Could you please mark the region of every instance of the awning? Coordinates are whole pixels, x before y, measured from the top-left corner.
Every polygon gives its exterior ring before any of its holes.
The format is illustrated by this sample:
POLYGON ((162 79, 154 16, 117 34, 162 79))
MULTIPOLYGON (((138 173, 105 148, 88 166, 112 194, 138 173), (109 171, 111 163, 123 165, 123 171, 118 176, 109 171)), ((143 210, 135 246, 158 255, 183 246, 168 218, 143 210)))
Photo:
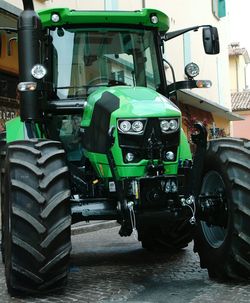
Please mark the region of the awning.
POLYGON ((230 121, 246 120, 243 117, 230 111, 229 109, 217 103, 207 99, 203 97, 188 90, 181 90, 177 92, 177 97, 179 101, 183 104, 190 105, 192 106, 211 113, 229 120, 230 121))
MULTIPOLYGON (((22 11, 22 10, 4 0, 0 0, 0 11, 11 14, 17 16, 19 16, 22 11)), ((6 24, 3 26, 7 26, 6 24)))

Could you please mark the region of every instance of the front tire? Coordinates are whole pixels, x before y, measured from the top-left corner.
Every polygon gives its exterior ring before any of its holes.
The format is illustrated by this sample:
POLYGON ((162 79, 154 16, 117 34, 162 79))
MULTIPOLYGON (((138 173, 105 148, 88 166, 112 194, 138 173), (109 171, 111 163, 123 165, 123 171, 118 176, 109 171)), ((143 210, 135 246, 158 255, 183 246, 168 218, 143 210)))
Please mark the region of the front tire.
POLYGON ((221 193, 224 197, 224 201, 215 216, 218 224, 201 221, 199 222, 194 241, 195 244, 194 249, 200 255, 201 268, 207 268, 210 278, 229 279, 246 280, 250 279, 250 199, 250 171, 249 167, 250 159, 250 142, 247 140, 228 138, 210 141, 205 160, 204 173, 201 188, 201 194, 217 195, 221 193))
POLYGON ((69 199, 70 194, 68 178, 68 169, 65 163, 65 153, 57 141, 36 140, 18 141, 9 144, 5 163, 4 230, 5 273, 8 290, 11 295, 46 292, 60 287, 65 284, 67 278, 70 250, 71 252, 70 231, 71 221, 69 199))
POLYGON ((168 252, 175 251, 179 250, 188 246, 188 244, 192 241, 193 237, 193 227, 188 220, 184 221, 175 222, 174 224, 170 225, 163 226, 159 225, 146 226, 138 229, 138 235, 144 249, 151 251, 164 251, 168 252))

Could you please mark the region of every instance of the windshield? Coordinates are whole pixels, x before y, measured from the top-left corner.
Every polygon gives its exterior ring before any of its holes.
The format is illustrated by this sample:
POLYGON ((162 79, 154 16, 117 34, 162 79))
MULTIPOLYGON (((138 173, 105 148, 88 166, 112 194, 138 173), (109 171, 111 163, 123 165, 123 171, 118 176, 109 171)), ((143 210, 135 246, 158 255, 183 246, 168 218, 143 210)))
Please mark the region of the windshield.
POLYGON ((150 87, 156 91, 160 86, 160 77, 158 68, 154 38, 154 32, 148 30, 120 29, 108 28, 98 29, 94 28, 82 29, 64 29, 60 28, 50 31, 50 35, 52 39, 51 51, 53 55, 51 59, 52 79, 54 91, 57 98, 62 99, 80 97, 86 97, 98 87, 103 86, 121 85, 150 87))

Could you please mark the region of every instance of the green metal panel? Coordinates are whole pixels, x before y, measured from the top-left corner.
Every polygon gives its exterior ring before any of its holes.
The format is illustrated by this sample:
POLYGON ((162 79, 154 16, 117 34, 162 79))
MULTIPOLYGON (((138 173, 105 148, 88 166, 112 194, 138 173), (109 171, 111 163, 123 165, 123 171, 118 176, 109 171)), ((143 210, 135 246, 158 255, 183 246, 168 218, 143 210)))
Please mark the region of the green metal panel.
POLYGON ((180 146, 179 149, 179 159, 184 160, 188 159, 191 160, 192 158, 192 156, 189 143, 185 134, 183 130, 181 130, 180 146))
MULTIPOLYGON (((147 163, 148 165, 148 160, 143 160, 137 163, 130 164, 128 163, 124 164, 122 158, 120 163, 119 161, 119 157, 116 157, 121 155, 121 151, 118 146, 119 151, 118 153, 115 151, 116 147, 112 147, 112 152, 114 156, 117 167, 117 170, 119 178, 136 177, 141 177, 145 176, 146 169, 147 163), (124 165, 118 165, 122 163, 124 165)), ((85 156, 88 158, 95 169, 100 178, 111 178, 112 176, 108 163, 106 155, 102 154, 95 153, 89 152, 85 152, 85 156)), ((178 161, 169 163, 164 162, 165 174, 172 175, 176 175, 178 168, 178 161)))
MULTIPOLYGON (((6 139, 7 143, 19 140, 23 140, 28 139, 28 138, 25 125, 20 119, 20 117, 16 117, 16 118, 10 120, 6 122, 6 139)), ((37 124, 36 123, 37 135, 38 133, 38 138, 42 138, 40 130, 37 124)))
POLYGON ((85 109, 81 125, 85 127, 89 126, 91 121, 93 111, 95 103, 99 100, 104 92, 108 92, 117 96, 120 100, 120 108, 113 113, 111 119, 111 126, 116 126, 116 118, 127 118, 168 117, 180 117, 181 113, 179 109, 171 102, 166 98, 152 89, 143 87, 135 87, 132 89, 128 86, 115 86, 107 88, 108 87, 99 88, 96 92, 92 93, 88 99, 87 105, 85 109))
POLYGON ((140 11, 79 11, 71 10, 67 8, 54 8, 46 10, 40 11, 38 13, 41 19, 43 26, 46 27, 68 25, 73 25, 96 24, 116 24, 132 26, 131 25, 137 26, 141 26, 141 25, 149 27, 156 28, 161 32, 166 32, 169 28, 169 21, 168 16, 161 12, 157 10, 153 9, 143 9, 140 11), (51 17, 54 12, 60 15, 60 21, 56 23, 51 21, 51 17), (156 25, 151 22, 151 15, 156 15, 159 21, 156 25))
MULTIPOLYGON (((119 98, 121 107, 112 113, 110 121, 110 127, 113 126, 116 128, 114 134, 115 138, 115 142, 111 150, 116 164, 118 173, 120 178, 131 177, 140 177, 145 175, 146 167, 148 163, 148 160, 142 160, 137 163, 124 163, 123 161, 121 148, 119 147, 117 125, 117 118, 139 118, 162 117, 181 117, 181 112, 175 105, 166 98, 155 91, 151 89, 143 87, 137 87, 133 88, 124 86, 114 86, 116 87, 104 88, 99 88, 96 92, 92 93, 88 99, 88 102, 83 115, 82 126, 87 127, 90 125, 92 115, 95 103, 99 100, 104 92, 108 92, 119 98)), ((111 177, 111 173, 108 164, 107 155, 85 151, 85 156, 88 157, 93 166, 100 177, 111 177)), ((190 159, 191 156, 187 141, 183 133, 181 136, 181 142, 183 142, 183 148, 178 151, 176 162, 164 162, 165 170, 166 174, 176 174, 178 168, 179 154, 181 154, 182 159, 190 159)))
POLYGON ((20 117, 17 117, 13 119, 6 122, 6 137, 7 143, 18 140, 23 140, 25 137, 24 123, 22 121, 21 123, 20 117))

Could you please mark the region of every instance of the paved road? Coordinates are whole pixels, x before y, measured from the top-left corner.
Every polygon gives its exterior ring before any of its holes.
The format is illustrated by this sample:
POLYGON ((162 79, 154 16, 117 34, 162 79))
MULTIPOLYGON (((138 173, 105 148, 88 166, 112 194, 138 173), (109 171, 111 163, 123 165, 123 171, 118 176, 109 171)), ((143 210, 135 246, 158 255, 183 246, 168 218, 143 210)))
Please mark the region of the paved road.
POLYGON ((250 303, 250 286, 245 283, 220 283, 209 280, 206 270, 200 269, 197 256, 192 251, 192 244, 186 249, 178 253, 172 254, 161 253, 157 255, 141 249, 140 243, 132 237, 122 239, 118 234, 118 227, 72 236, 73 247, 68 287, 63 292, 42 297, 24 298, 11 298, 7 295, 4 279, 3 265, 0 263, 0 302, 24 302, 28 303, 53 302, 100 302, 107 303, 111 302, 148 303, 205 303, 212 302, 224 303, 229 302, 250 303))

